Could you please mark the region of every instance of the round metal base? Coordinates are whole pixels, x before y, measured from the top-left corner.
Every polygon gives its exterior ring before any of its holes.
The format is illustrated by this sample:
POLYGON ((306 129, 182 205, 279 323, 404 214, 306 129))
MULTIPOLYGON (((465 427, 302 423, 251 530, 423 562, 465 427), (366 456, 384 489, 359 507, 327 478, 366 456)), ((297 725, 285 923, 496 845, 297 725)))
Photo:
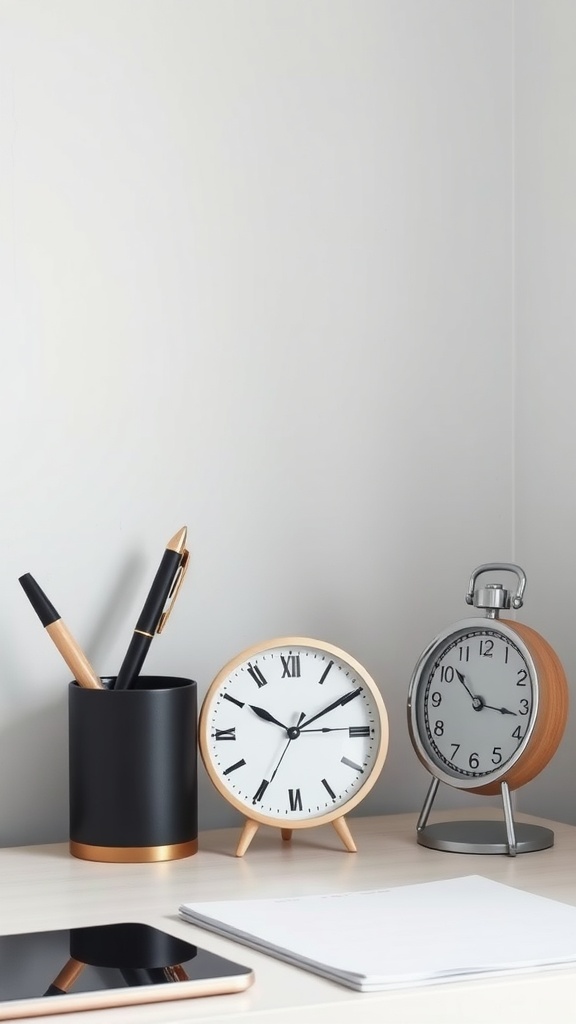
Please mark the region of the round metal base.
MULTIPOLYGON (((416 832, 418 844, 434 849, 447 852, 475 854, 510 854, 505 821, 462 820, 437 823, 429 825, 416 832)), ((552 830, 541 826, 514 822, 514 828, 516 843, 515 853, 535 852, 553 846, 554 834, 552 830)))

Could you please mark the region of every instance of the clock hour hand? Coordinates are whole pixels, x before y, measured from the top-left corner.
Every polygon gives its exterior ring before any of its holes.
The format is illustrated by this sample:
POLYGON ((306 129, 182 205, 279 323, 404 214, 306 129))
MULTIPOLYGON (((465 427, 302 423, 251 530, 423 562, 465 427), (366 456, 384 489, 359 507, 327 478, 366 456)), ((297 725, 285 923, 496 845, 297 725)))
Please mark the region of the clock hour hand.
POLYGON ((251 709, 257 716, 263 720, 277 725, 287 731, 288 727, 279 721, 274 717, 270 713, 264 709, 253 705, 248 705, 251 709))
POLYGON ((504 707, 497 707, 493 706, 483 703, 483 706, 490 709, 495 710, 503 714, 513 715, 515 716, 518 714, 504 707))
POLYGON ((300 729, 304 728, 322 716, 340 706, 344 705, 353 699, 362 691, 362 687, 358 687, 357 689, 347 694, 335 701, 318 713, 304 721, 300 727, 300 729))
POLYGON ((476 710, 481 710, 485 708, 498 711, 502 714, 507 714, 516 716, 517 713, 503 707, 498 707, 487 704, 482 697, 479 697, 472 693, 472 692, 466 684, 464 675, 460 671, 455 670, 459 680, 467 691, 472 699, 474 708, 476 710))

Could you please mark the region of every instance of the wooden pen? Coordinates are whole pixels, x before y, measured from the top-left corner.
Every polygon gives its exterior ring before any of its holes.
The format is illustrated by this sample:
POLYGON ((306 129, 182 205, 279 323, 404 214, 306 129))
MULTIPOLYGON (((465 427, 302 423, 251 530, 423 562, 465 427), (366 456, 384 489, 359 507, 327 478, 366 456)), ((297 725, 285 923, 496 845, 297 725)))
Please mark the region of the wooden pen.
POLYGON ((104 689, 102 682, 56 610, 30 573, 28 573, 18 578, 31 604, 50 637, 79 685, 87 688, 104 689))

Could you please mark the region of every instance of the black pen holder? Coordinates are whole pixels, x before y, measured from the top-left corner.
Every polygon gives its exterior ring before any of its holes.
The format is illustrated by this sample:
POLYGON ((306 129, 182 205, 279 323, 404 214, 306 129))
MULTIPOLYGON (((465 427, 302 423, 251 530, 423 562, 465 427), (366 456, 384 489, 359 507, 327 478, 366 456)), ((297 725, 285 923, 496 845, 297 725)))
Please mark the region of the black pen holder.
POLYGON ((83 688, 73 681, 69 687, 69 779, 70 851, 75 857, 95 861, 120 862, 145 862, 178 859, 192 855, 197 851, 197 686, 193 680, 164 676, 141 676, 133 689, 111 690, 115 678, 102 678, 104 689, 83 688))

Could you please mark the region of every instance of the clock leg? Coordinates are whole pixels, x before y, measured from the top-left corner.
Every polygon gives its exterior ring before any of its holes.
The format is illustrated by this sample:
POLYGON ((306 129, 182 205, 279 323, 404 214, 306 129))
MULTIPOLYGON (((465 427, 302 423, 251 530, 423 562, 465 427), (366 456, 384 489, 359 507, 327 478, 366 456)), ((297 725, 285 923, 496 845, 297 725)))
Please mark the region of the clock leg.
POLYGON ((347 824, 343 816, 333 820, 332 824, 334 828, 346 849, 350 852, 357 852, 357 848, 355 844, 347 824))
POLYGON ((516 838, 513 815, 509 787, 505 780, 501 785, 501 794, 502 798, 509 856, 515 856, 517 852, 517 847, 516 838))
POLYGON ((247 819, 243 828, 236 851, 236 856, 239 857, 243 856, 250 844, 259 826, 257 822, 251 819, 247 819))
POLYGON ((281 836, 283 841, 290 841, 292 837, 293 830, 288 828, 282 828, 281 831, 281 836))
POLYGON ((425 799, 417 825, 417 832, 421 831, 425 828, 437 791, 439 784, 439 778, 434 777, 431 783, 425 799))

